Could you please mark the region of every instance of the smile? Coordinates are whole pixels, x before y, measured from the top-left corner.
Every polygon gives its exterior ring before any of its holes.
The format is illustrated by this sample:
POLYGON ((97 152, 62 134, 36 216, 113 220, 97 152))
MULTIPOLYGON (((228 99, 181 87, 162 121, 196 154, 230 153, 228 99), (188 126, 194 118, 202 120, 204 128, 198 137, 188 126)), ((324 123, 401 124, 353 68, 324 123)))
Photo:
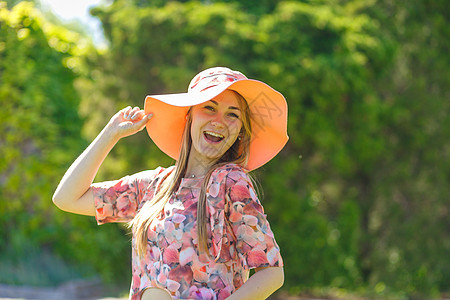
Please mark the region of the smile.
POLYGON ((211 142, 216 143, 217 143, 224 139, 224 136, 221 134, 220 134, 213 132, 209 131, 205 131, 204 134, 205 139, 211 142))

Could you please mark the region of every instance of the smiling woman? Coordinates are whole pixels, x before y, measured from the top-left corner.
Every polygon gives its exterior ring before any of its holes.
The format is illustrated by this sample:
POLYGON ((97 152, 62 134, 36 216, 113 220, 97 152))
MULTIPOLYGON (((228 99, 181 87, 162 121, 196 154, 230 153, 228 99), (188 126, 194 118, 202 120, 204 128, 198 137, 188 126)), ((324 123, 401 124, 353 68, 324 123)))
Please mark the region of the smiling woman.
POLYGON ((113 222, 128 222, 132 230, 132 270, 133 274, 130 300, 145 299, 265 299, 284 283, 283 261, 272 231, 248 173, 266 163, 282 149, 287 140, 287 105, 283 96, 264 83, 246 78, 242 73, 221 67, 204 70, 192 79, 187 93, 147 96, 144 109, 127 107, 114 115, 104 129, 88 148, 73 164, 64 176, 53 197, 55 204, 63 210, 80 214, 95 215, 98 224, 113 222), (175 166, 141 172, 115 181, 91 183, 106 156, 119 139, 136 133, 145 127, 160 150, 177 159, 175 166), (279 108, 280 114, 261 115, 268 100, 279 108), (255 269, 256 273, 249 278, 249 269, 255 269), (259 113, 259 119, 254 118, 259 113))
MULTIPOLYGON (((235 143, 238 138, 242 139, 245 131, 250 132, 250 129, 243 127, 241 116, 246 119, 249 119, 248 111, 243 109, 247 114, 244 114, 239 107, 244 107, 247 105, 245 101, 238 93, 230 90, 226 90, 208 102, 194 106, 189 112, 192 118, 191 129, 192 147, 190 153, 189 159, 195 161, 199 164, 206 166, 210 165, 224 155, 235 143)), ((192 170, 194 176, 201 171, 192 170)))

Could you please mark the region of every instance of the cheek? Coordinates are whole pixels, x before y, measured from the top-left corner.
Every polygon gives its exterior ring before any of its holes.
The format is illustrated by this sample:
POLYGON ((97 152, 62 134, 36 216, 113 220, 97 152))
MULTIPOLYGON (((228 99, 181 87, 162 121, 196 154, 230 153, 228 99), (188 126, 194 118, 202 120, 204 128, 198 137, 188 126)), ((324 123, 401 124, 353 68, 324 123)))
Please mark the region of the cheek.
POLYGON ((196 117, 198 118, 196 118, 192 120, 191 129, 191 137, 192 141, 196 142, 199 141, 202 135, 202 130, 204 123, 204 121, 200 118, 196 117))
POLYGON ((231 136, 232 135, 237 135, 240 133, 242 126, 242 122, 240 120, 236 120, 238 121, 234 121, 229 127, 231 136))
POLYGON ((193 141, 196 141, 198 138, 199 134, 199 130, 198 130, 196 125, 193 123, 192 122, 191 131, 191 137, 193 141))

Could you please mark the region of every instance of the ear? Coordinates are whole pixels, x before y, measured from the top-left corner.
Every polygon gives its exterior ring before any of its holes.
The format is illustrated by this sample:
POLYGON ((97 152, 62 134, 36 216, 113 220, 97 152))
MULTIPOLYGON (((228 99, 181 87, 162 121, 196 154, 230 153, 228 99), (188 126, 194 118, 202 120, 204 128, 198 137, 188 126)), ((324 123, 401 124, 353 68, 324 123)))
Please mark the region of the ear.
POLYGON ((244 126, 242 126, 238 136, 238 139, 241 140, 245 135, 245 131, 244 126))

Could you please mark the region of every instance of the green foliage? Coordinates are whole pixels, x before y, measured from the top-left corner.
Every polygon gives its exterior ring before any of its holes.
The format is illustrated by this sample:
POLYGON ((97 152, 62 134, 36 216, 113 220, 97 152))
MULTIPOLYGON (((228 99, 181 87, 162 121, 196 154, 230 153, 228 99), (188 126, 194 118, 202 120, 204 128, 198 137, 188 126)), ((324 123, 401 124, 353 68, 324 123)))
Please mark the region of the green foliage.
POLYGON ((77 34, 47 22, 30 3, 21 2, 10 10, 0 1, 0 104, 0 130, 1 134, 0 149, 0 238, 0 267, 2 275, 0 279, 9 283, 52 284, 78 276, 101 273, 110 274, 129 269, 126 262, 105 267, 100 258, 114 260, 128 251, 127 243, 122 241, 105 241, 112 232, 121 232, 120 228, 107 228, 101 233, 93 220, 61 212, 52 204, 51 197, 58 182, 73 159, 87 144, 80 136, 83 120, 77 115, 80 98, 74 86, 74 82, 83 70, 81 59, 89 49, 89 43, 77 34), (59 272, 53 273, 52 261, 59 262, 63 258, 68 264, 60 264, 59 272), (99 253, 106 244, 117 248, 121 253, 110 251, 99 253), (26 277, 24 271, 27 266, 30 273, 26 277), (94 246, 97 240, 101 241, 99 247, 94 246))
MULTIPOLYGON (((2 241, 8 241, 8 246, 0 245, 0 251, 24 249, 26 241, 50 248, 70 262, 84 262, 106 278, 113 279, 127 267, 129 246, 121 228, 113 225, 97 228, 93 220, 57 212, 50 204, 50 195, 63 172, 87 143, 79 137, 92 140, 115 111, 128 105, 142 106, 145 95, 185 91, 190 78, 203 68, 224 65, 266 82, 284 94, 289 104, 289 142, 276 158, 256 172, 264 191, 264 205, 284 258, 286 279, 284 288, 293 292, 301 290, 322 291, 329 289, 350 290, 377 298, 429 298, 448 291, 450 239, 448 232, 448 201, 450 176, 448 38, 446 1, 393 2, 389 1, 261 1, 259 6, 250 1, 134 1, 116 0, 111 5, 96 8, 91 12, 102 21, 110 47, 105 53, 98 53, 73 34, 60 28, 47 32, 50 25, 33 15, 31 6, 24 5, 11 11, 1 9, 0 71, 2 111, 1 132, 8 133, 0 145, 2 186, 0 209, 7 213, 0 215, 2 241), (14 202, 5 199, 21 199, 14 202)), ((111 179, 142 170, 173 163, 150 142, 146 133, 142 132, 118 144, 101 168, 97 180, 111 179)))
MULTIPOLYGON (((448 108, 442 88, 448 83, 443 79, 433 84, 427 76, 403 78, 404 73, 416 68, 414 61, 404 61, 418 57, 424 59, 423 68, 414 72, 421 76, 428 60, 446 56, 437 45, 432 50, 410 54, 410 49, 421 49, 413 40, 399 39, 400 29, 408 28, 412 21, 422 25, 423 19, 413 19, 422 7, 397 5, 402 14, 412 20, 390 18, 392 4, 361 1, 327 1, 283 2, 265 6, 263 12, 244 8, 241 1, 177 2, 155 5, 117 0, 111 6, 94 10, 94 14, 102 20, 112 47, 105 57, 107 61, 120 61, 121 69, 104 62, 105 78, 114 78, 115 86, 101 89, 113 103, 141 105, 146 94, 183 91, 193 74, 204 68, 217 65, 225 65, 242 71, 251 77, 261 79, 284 93, 289 103, 289 127, 290 141, 280 155, 258 172, 265 194, 264 202, 284 255, 286 266, 286 288, 333 286, 350 289, 366 286, 377 295, 400 290, 409 295, 432 295, 438 290, 446 290, 445 278, 449 263, 442 254, 448 251, 449 241, 445 228, 445 202, 449 170, 448 161, 448 126, 444 126, 448 108), (432 103, 425 104, 423 100, 430 91, 426 84, 433 85, 436 96, 432 103), (407 96, 401 94, 405 79, 418 83, 409 83, 407 96), (438 245, 429 239, 444 237, 445 243, 438 245), (426 212, 419 209, 418 203, 428 203, 426 212), (441 168, 427 167, 439 162, 445 161, 441 168), (433 171, 441 174, 431 183, 433 171)), ((128 169, 133 171, 141 160, 149 168, 165 162, 153 145, 141 147, 148 142, 145 134, 130 142, 136 146, 117 151, 128 154, 128 169)), ((436 39, 444 29, 438 6, 432 6, 420 17, 432 18, 436 39), (437 14, 427 17, 431 11, 437 14)), ((443 58, 438 77, 447 79, 447 60, 443 58)), ((416 24, 414 30, 408 31, 408 38, 422 35, 416 24)))

